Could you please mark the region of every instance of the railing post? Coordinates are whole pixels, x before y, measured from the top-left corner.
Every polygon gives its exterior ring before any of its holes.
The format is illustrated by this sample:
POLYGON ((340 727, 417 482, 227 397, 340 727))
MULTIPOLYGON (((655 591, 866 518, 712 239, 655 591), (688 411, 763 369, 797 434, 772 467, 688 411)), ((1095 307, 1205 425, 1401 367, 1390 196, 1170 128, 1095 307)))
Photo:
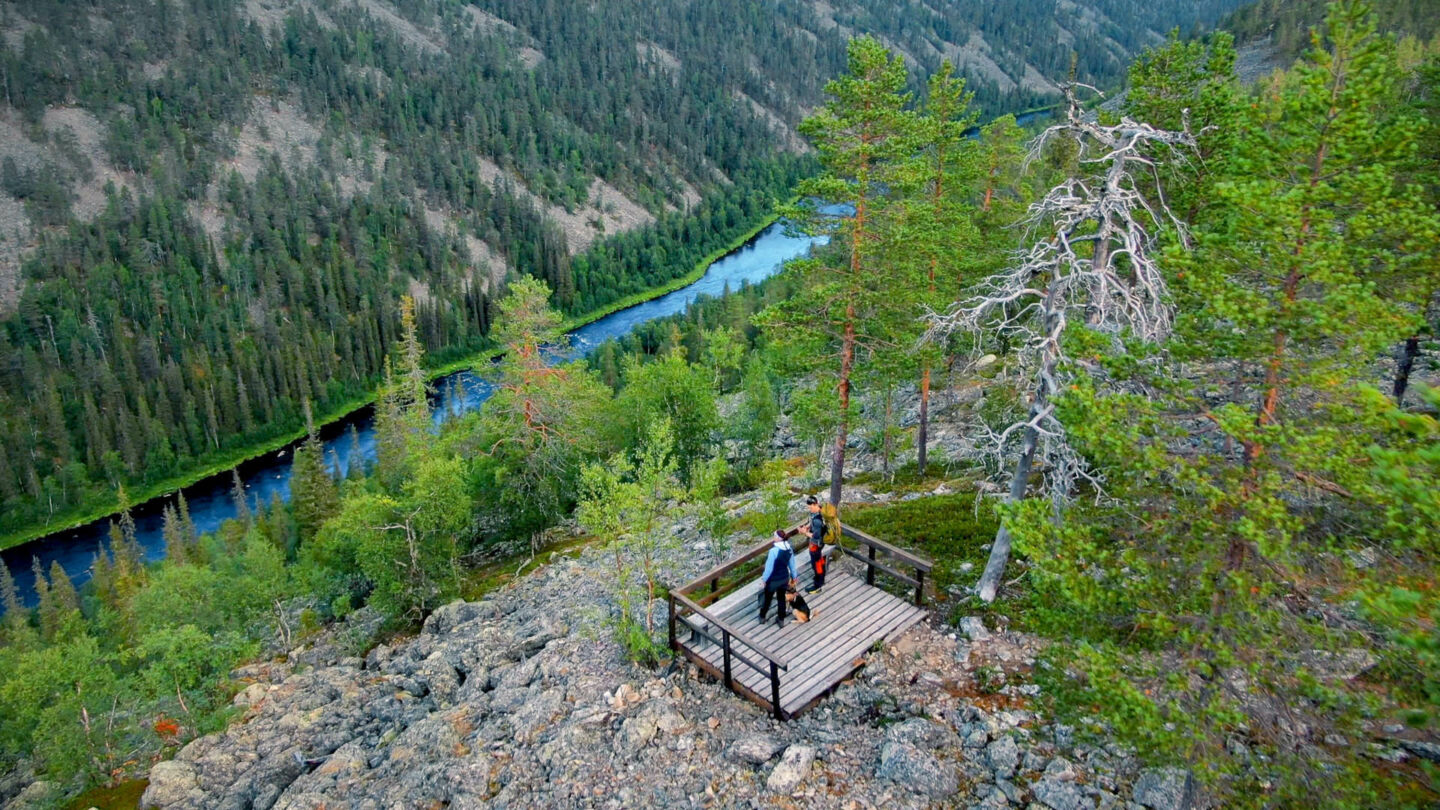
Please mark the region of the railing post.
POLYGON ((780 688, 778 668, 776 662, 770 660, 770 674, 772 698, 772 704, 775 716, 779 720, 784 721, 785 719, 780 698, 780 688))
POLYGON ((875 579, 875 569, 873 564, 876 559, 876 548, 872 545, 868 545, 868 558, 870 565, 867 566, 867 573, 866 577, 867 585, 873 586, 875 579))
POLYGON ((924 601, 923 595, 924 577, 924 571, 918 567, 915 569, 917 581, 915 595, 915 603, 917 607, 923 607, 924 601))
POLYGON ((729 631, 722 628, 723 648, 723 677, 726 688, 733 688, 732 680, 731 657, 730 635, 729 631))
POLYGON ((674 651, 678 649, 677 642, 676 616, 675 613, 676 605, 673 593, 667 591, 668 619, 668 638, 670 650, 674 651))
POLYGON ((711 587, 710 589, 712 594, 716 593, 718 590, 718 582, 719 576, 712 578, 710 583, 711 587))

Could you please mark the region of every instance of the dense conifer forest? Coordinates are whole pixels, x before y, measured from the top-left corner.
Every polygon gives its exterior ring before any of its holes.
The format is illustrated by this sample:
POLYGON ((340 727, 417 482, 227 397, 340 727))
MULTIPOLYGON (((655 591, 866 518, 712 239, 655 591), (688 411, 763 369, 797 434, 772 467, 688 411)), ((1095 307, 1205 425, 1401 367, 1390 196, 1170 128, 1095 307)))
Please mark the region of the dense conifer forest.
POLYGON ((113 504, 118 486, 137 492, 239 459, 247 450, 295 434, 305 400, 324 418, 368 398, 380 376, 380 356, 397 331, 399 295, 414 294, 421 340, 439 365, 486 349, 495 285, 515 268, 544 280, 567 316, 590 312, 691 272, 694 263, 755 225, 812 165, 793 127, 843 61, 847 35, 879 32, 928 72, 944 57, 960 58, 987 109, 996 112, 1048 103, 1074 49, 1080 76, 1101 85, 1119 81, 1127 58, 1171 26, 1210 23, 1232 3, 1105 3, 1062 12, 1042 4, 929 6, 752 4, 740 15, 726 2, 620 4, 405 2, 128 2, 91 5, 46 3, 0 4, 5 145, 0 158, 0 456, 0 536, 15 538, 113 504))
MULTIPOLYGON (((1060 111, 1037 133, 981 107, 987 85, 898 55, 908 28, 849 39, 812 81, 815 104, 793 126, 805 154, 776 150, 772 123, 716 88, 754 65, 716 57, 709 79, 666 72, 716 43, 656 32, 647 47, 603 48, 624 24, 544 4, 480 15, 442 3, 411 8, 413 30, 338 5, 310 4, 267 32, 224 9, 159 7, 130 55, 160 78, 101 59, 37 67, 68 52, 47 31, 75 23, 54 8, 5 51, 7 76, 26 74, 40 101, 13 103, 31 122, 62 101, 132 92, 106 127, 136 127, 105 159, 134 173, 86 222, 61 209, 27 261, 24 287, 0 335, 0 484, 15 525, 275 433, 377 385, 375 465, 332 478, 314 428, 295 455, 291 501, 251 509, 237 478, 238 518, 201 537, 182 497, 166 509, 167 560, 144 565, 129 512, 119 513, 82 589, 58 567, 36 573, 37 609, 27 610, 0 565, 0 765, 34 768, 68 792, 123 782, 232 718, 230 671, 363 609, 404 634, 452 599, 483 596, 496 567, 515 572, 558 543, 597 543, 615 609, 583 632, 609 634, 638 668, 667 660, 656 550, 781 528, 798 491, 812 492, 936 557, 937 622, 980 616, 1042 639, 1029 709, 1101 747, 1190 768, 1206 800, 1224 807, 1429 807, 1440 795, 1433 755, 1439 732, 1440 425, 1434 338, 1440 328, 1440 53, 1381 31, 1367 3, 1331 3, 1296 60, 1259 85, 1241 84, 1230 33, 1156 41, 1127 64, 1123 104, 1097 107, 1086 81, 1066 82, 1060 111), (545 352, 569 318, 672 278, 773 210, 829 243, 766 282, 698 303, 570 364, 552 365, 545 352), (281 75, 300 107, 326 124, 310 165, 268 155, 252 178, 213 174, 240 119, 216 100, 281 75), (427 405, 427 369, 480 349, 504 351, 485 372, 495 392, 480 410, 435 427, 427 405), (605 204, 596 177, 648 212, 648 223, 574 249, 552 206, 605 204), (179 81, 180 36, 210 43, 207 93, 179 81), (474 74, 447 73, 427 33, 466 40, 474 74), (514 272, 503 286, 475 269, 479 244, 514 272), (458 112, 487 92, 507 93, 487 123, 458 112), (906 496, 862 509, 845 496, 860 485, 906 496), (931 433, 942 409, 964 439, 943 453, 931 433), (209 204, 226 213, 217 238, 196 212, 209 204), (755 510, 733 516, 726 497, 755 492, 755 510), (545 71, 562 63, 600 87, 545 71), (506 168, 486 182, 478 154, 506 168), (452 222, 431 228, 426 203, 452 222)), ((4 181, 37 218, 58 203, 76 162, 6 169, 4 181)), ((722 21, 745 38, 815 12, 782 4, 722 21)), ((760 83, 740 91, 779 110, 787 85, 760 83)), ((832 12, 838 29, 869 20, 858 5, 832 12)), ((1096 6, 1147 21, 1158 7, 1096 6)), ((92 21, 65 42, 114 33, 92 21)))

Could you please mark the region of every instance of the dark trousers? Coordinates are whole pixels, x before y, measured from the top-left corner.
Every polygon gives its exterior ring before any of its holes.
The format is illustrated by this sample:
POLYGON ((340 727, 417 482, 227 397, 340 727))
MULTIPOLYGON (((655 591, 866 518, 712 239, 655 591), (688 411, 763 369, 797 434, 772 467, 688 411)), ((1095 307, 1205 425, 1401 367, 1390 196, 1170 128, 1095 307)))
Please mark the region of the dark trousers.
POLYGON ((761 622, 765 622, 772 599, 777 602, 777 621, 783 618, 786 612, 785 593, 788 587, 788 581, 781 581, 777 583, 767 582, 762 590, 759 617, 761 622))

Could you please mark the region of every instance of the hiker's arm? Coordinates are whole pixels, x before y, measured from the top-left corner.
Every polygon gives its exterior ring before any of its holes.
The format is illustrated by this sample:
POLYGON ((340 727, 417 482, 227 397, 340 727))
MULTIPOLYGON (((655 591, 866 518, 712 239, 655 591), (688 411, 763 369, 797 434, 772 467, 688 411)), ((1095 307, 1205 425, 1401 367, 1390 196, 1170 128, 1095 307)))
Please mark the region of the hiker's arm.
POLYGON ((776 552, 773 546, 767 555, 765 566, 762 575, 762 581, 768 581, 773 571, 774 564, 776 557, 776 552))

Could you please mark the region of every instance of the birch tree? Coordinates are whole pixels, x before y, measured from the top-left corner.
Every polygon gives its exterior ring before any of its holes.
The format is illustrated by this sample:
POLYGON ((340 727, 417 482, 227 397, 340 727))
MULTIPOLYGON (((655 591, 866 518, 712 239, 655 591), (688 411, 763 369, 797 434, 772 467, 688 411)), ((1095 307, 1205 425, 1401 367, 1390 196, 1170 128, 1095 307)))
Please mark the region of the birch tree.
MULTIPOLYGON (((1157 232, 1168 224, 1184 231, 1162 202, 1153 205, 1144 191, 1161 162, 1182 159, 1196 144, 1188 130, 1164 131, 1124 117, 1118 125, 1103 125, 1085 116, 1076 94, 1084 85, 1070 84, 1064 88, 1068 104, 1065 121, 1044 131, 1033 144, 1028 160, 1035 160, 1053 141, 1072 140, 1080 169, 1030 206, 1024 225, 1035 240, 1009 268, 980 282, 970 297, 931 319, 930 338, 939 339, 961 330, 978 335, 983 329, 1007 333, 1022 347, 1016 359, 1028 378, 1026 416, 990 436, 990 451, 1002 460, 1014 457, 1006 503, 1022 501, 1037 469, 1043 474, 1042 486, 1057 503, 1068 499, 1078 481, 1101 484, 1066 439, 1066 428, 1056 414, 1055 400, 1070 375, 1080 373, 1080 365, 1065 354, 1065 336, 1072 323, 1118 338, 1123 334, 1157 342, 1170 332, 1173 320, 1168 285, 1152 253, 1157 232)), ((984 602, 994 601, 1010 553, 1011 535, 1003 520, 976 591, 984 602)))

